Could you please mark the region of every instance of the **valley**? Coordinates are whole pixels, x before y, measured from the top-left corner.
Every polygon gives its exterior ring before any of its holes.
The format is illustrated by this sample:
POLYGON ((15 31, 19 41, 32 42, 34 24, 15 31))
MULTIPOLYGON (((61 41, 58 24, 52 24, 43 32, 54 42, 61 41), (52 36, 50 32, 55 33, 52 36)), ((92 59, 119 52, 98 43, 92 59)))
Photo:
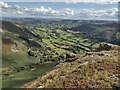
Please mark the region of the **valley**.
MULTIPOLYGON (((100 21, 78 20, 49 20, 45 19, 27 18, 4 18, 2 21, 2 29, 1 27, 0 32, 2 35, 2 68, 0 68, 1 71, 2 69, 2 74, 3 88, 7 88, 9 87, 13 88, 28 87, 35 87, 33 88, 40 86, 40 85, 44 85, 44 87, 62 87, 64 86, 59 86, 62 83, 58 83, 58 79, 63 77, 70 73, 71 77, 76 75, 75 73, 78 75, 81 75, 81 78, 85 78, 87 77, 87 79, 86 84, 88 82, 89 84, 91 78, 93 78, 93 85, 95 82, 96 78, 87 76, 89 71, 88 69, 94 68, 97 66, 93 67, 92 66, 99 64, 97 63, 100 59, 100 64, 105 62, 109 67, 109 58, 110 60, 110 65, 114 65, 118 67, 117 62, 117 50, 109 51, 103 51, 103 54, 108 53, 114 53, 109 55, 104 57, 105 56, 98 56, 92 57, 87 54, 85 53, 90 52, 92 52, 98 48, 101 43, 106 42, 104 43, 109 43, 113 45, 117 45, 116 47, 120 45, 119 41, 120 37, 119 38, 120 33, 118 30, 117 22, 113 21, 100 21), (52 79, 49 83, 51 83, 50 84, 43 82, 44 80, 48 79, 49 72, 54 72, 54 69, 56 73, 53 77, 51 75, 51 78, 59 78, 53 83, 52 79), (91 63, 89 67, 85 66, 90 60, 90 63, 92 59, 98 59, 98 61, 94 63, 91 63), (35 85, 25 85, 24 87, 24 84, 31 82, 38 79, 40 81, 35 81, 35 85), (44 76, 45 74, 45 79, 42 81, 40 77, 44 76), (112 54, 115 54, 116 56, 114 60, 110 57, 115 56, 112 54), (106 61, 101 61, 100 57, 102 57, 102 59, 106 59, 106 61), (81 73, 86 75, 86 77, 82 77, 81 73), (63 73, 67 71, 68 70, 70 71, 69 73, 63 73), (85 55, 86 54, 85 59, 81 57, 85 55), (55 69, 55 67, 60 67, 59 69, 55 69), (82 73, 82 70, 85 70, 84 73, 82 73), (57 86, 56 86, 55 82, 59 85, 57 86), (70 57, 73 57, 69 59, 66 59, 70 57), (66 70, 64 71, 62 73, 62 70, 66 70), (37 83, 39 85, 37 86, 36 86, 37 83), (71 72, 75 72, 72 74, 71 72), (61 74, 65 74, 65 75, 61 75, 61 74), (79 70, 76 69, 79 68, 79 70)), ((108 82, 105 86, 112 87, 108 82)), ((105 68, 105 73, 108 70, 107 65, 105 68)), ((70 76, 69 75, 67 79, 69 83, 70 78, 70 76)), ((94 75, 99 74, 96 70, 94 74, 94 75)), ((116 74, 119 78, 119 75, 117 71, 115 71, 116 74)), ((113 70, 112 66, 110 70, 113 70)), ((113 72, 109 74, 113 74, 115 72, 113 72)), ((82 80, 84 84, 84 79, 82 79, 82 80)), ((97 84, 95 84, 98 88, 97 84)), ((104 64, 103 67, 104 69, 104 64)))

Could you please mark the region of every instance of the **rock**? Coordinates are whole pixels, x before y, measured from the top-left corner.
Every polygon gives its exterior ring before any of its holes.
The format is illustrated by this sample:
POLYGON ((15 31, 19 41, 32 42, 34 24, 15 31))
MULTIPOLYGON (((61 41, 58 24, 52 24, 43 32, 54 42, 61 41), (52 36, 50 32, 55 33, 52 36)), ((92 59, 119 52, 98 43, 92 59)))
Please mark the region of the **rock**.
POLYGON ((74 61, 78 59, 76 56, 76 54, 72 53, 66 53, 66 62, 70 62, 74 61))
POLYGON ((94 48, 91 49, 92 53, 93 52, 97 50, 94 48))
POLYGON ((86 52, 86 55, 93 55, 93 52, 86 52))
POLYGON ((66 53, 66 58, 75 58, 76 56, 76 54, 72 53, 66 53))
POLYGON ((112 44, 105 43, 101 43, 98 48, 98 50, 110 50, 112 48, 112 44))
POLYGON ((43 88, 43 86, 38 86, 40 87, 36 87, 39 88, 43 88))
POLYGON ((104 53, 97 53, 98 56, 104 56, 104 53))
POLYGON ((62 80, 65 80, 66 78, 66 76, 60 76, 61 81, 62 80))
POLYGON ((30 56, 34 56, 34 52, 32 51, 28 51, 28 55, 30 56))

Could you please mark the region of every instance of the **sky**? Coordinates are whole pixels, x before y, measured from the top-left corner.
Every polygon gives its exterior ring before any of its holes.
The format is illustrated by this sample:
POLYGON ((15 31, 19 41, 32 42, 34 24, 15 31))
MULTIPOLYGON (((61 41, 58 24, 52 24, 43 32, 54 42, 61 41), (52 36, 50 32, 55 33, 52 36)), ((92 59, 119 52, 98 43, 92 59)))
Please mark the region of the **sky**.
POLYGON ((0 0, 0 1, 7 2, 74 2, 72 3, 81 2, 109 2, 110 3, 115 2, 119 2, 119 0, 0 0))
POLYGON ((70 19, 74 19, 76 20, 81 19, 103 20, 117 20, 118 18, 118 0, 86 0, 44 0, 44 3, 43 0, 39 0, 39 3, 38 0, 34 0, 34 2, 28 2, 29 1, 31 0, 26 0, 27 2, 22 2, 22 0, 20 0, 20 2, 17 1, 19 0, 6 0, 8 2, 5 2, 5 0, 1 0, 0 1, 0 13, 2 13, 2 17, 24 17, 41 18, 53 18, 70 19))

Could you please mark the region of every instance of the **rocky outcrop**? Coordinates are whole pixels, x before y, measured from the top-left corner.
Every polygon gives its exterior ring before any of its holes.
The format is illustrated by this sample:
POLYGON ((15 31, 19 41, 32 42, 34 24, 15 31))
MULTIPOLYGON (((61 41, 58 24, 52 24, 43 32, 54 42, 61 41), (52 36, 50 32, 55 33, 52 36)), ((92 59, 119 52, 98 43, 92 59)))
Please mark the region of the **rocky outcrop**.
POLYGON ((64 61, 69 62, 74 61, 78 59, 76 54, 72 53, 66 53, 66 60, 64 61))
POLYGON ((111 50, 113 46, 112 44, 106 43, 101 43, 97 49, 97 50, 101 50, 99 51, 104 50, 111 50))

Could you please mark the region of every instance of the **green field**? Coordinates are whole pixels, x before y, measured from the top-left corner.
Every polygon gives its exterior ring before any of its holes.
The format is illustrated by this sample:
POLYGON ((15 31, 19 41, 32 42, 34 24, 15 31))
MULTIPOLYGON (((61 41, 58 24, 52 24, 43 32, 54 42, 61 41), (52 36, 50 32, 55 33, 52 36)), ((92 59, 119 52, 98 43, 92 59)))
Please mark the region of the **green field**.
POLYGON ((34 68, 29 69, 18 72, 15 71, 9 74, 11 75, 7 76, 3 76, 2 80, 3 78, 3 86, 1 87, 6 88, 17 88, 22 87, 23 84, 30 82, 36 79, 40 76, 45 74, 47 72, 51 70, 52 70, 53 66, 54 66, 53 63, 44 63, 46 64, 42 64, 34 68))

